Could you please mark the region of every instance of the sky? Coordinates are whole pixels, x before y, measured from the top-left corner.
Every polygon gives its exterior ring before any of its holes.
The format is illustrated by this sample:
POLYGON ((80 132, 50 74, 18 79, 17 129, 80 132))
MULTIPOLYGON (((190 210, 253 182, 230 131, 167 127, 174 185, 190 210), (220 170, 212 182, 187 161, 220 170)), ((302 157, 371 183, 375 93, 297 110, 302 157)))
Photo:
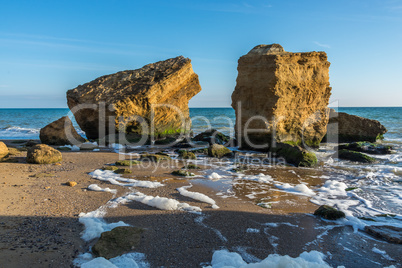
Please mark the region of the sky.
POLYGON ((289 52, 326 51, 331 64, 330 71, 330 81, 332 88, 331 102, 343 107, 402 106, 402 0, 371 0, 365 1, 343 0, 310 1, 262 0, 227 1, 211 0, 195 1, 189 0, 133 1, 77 1, 73 0, 65 1, 15 1, 2 1, 0 12, 0 108, 67 108, 65 93, 69 90, 103 75, 130 69, 136 69, 150 63, 182 55, 191 59, 194 71, 199 75, 202 91, 189 101, 190 107, 230 107, 232 93, 236 85, 237 69, 237 60, 256 45, 279 43, 289 52))

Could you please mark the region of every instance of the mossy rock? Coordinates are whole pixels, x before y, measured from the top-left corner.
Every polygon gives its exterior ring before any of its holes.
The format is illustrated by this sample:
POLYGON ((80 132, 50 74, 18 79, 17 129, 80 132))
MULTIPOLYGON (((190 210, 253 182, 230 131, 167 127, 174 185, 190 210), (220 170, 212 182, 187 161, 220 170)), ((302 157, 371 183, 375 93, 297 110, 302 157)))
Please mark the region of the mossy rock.
POLYGON ((354 143, 343 144, 338 146, 338 150, 346 150, 358 152, 381 155, 390 154, 393 152, 393 147, 388 145, 377 144, 368 142, 352 142, 354 143))
POLYGON ((231 140, 229 136, 225 135, 217 130, 215 129, 209 129, 195 136, 192 140, 195 141, 200 141, 207 142, 211 145, 213 144, 228 145, 228 144, 231 140))
POLYGON ((131 174, 132 172, 130 169, 126 168, 120 168, 122 169, 118 169, 114 170, 114 173, 119 174, 131 174))
POLYGON ((346 217, 345 216, 345 213, 334 208, 330 206, 326 205, 321 205, 314 213, 314 215, 319 216, 325 219, 330 220, 335 220, 346 217))
POLYGON ((144 229, 135 227, 122 226, 120 227, 116 227, 110 231, 102 233, 99 239, 92 248, 92 251, 96 257, 103 257, 107 259, 113 258, 121 255, 128 252, 133 251, 137 248, 140 243, 141 239, 144 229))
POLYGON ((118 167, 114 166, 107 166, 103 167, 103 170, 107 170, 114 171, 120 169, 118 167))
POLYGON ((193 154, 195 153, 187 150, 180 150, 178 151, 179 157, 181 157, 183 159, 195 159, 197 158, 195 154, 193 154))
MULTIPOLYGON (((365 163, 373 163, 377 161, 374 158, 359 152, 356 152, 344 149, 339 151, 337 157, 340 159, 348 160, 356 162, 365 163)), ((333 155, 336 156, 336 154, 333 155)))
POLYGON ((194 174, 189 172, 185 170, 177 170, 175 171, 174 171, 170 174, 177 176, 183 176, 185 177, 190 176, 194 176, 194 174))
POLYGON ((117 166, 129 166, 136 165, 140 163, 139 161, 131 160, 118 160, 120 161, 116 161, 115 164, 117 166))
POLYGON ((194 164, 187 164, 186 166, 181 169, 202 169, 200 167, 194 164))
POLYGON ((159 162, 163 160, 168 160, 172 159, 167 155, 163 154, 143 154, 145 155, 141 155, 140 159, 143 161, 146 161, 159 162))
POLYGON ((71 148, 62 146, 63 147, 58 147, 57 150, 62 151, 71 151, 71 148))
POLYGON ((277 143, 276 147, 271 148, 271 151, 279 156, 283 157, 290 164, 292 164, 298 167, 314 167, 316 166, 318 162, 317 158, 315 154, 299 146, 295 146, 290 144, 284 143, 277 143))
POLYGON ((167 137, 163 139, 155 140, 155 145, 167 145, 172 144, 172 145, 176 143, 177 139, 172 137, 167 137))
POLYGON ((212 144, 208 149, 208 156, 212 157, 216 157, 220 158, 225 157, 232 157, 232 151, 224 146, 222 145, 216 144, 212 144))
POLYGON ((208 154, 208 147, 204 148, 202 148, 191 150, 191 152, 195 153, 208 154))
POLYGON ((27 161, 28 163, 37 164, 49 164, 56 163, 62 161, 62 154, 57 150, 47 145, 42 144, 38 144, 28 149, 27 156, 27 161))

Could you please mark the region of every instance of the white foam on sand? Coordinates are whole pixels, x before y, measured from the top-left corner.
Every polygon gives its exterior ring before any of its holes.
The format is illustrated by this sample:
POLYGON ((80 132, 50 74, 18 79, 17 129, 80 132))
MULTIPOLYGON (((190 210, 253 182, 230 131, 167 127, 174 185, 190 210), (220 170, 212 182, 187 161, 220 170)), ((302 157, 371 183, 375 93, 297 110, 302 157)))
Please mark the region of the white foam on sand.
POLYGON ((273 178, 271 176, 260 173, 260 174, 252 176, 245 176, 241 177, 241 180, 245 180, 254 181, 261 183, 271 183, 273 182, 273 178))
POLYGON ((193 187, 192 186, 192 185, 188 186, 185 186, 178 188, 177 189, 181 195, 206 203, 211 204, 213 209, 218 209, 219 207, 218 205, 217 207, 215 200, 214 200, 206 195, 198 192, 191 192, 186 189, 193 187))
POLYGON ((81 238, 86 241, 89 241, 95 238, 100 237, 101 233, 112 230, 114 228, 120 226, 130 226, 122 221, 114 223, 107 223, 103 218, 106 214, 106 208, 107 207, 103 206, 98 209, 94 211, 86 213, 79 213, 79 222, 84 225, 84 230, 81 234, 81 238))
POLYGON ((213 180, 218 180, 224 177, 222 177, 222 176, 215 172, 212 172, 211 174, 207 176, 208 179, 213 180))
POLYGON ((375 247, 374 248, 373 246, 372 251, 383 256, 383 258, 384 258, 388 260, 392 260, 390 261, 394 260, 386 253, 386 251, 381 250, 375 247))
POLYGON ((182 203, 174 199, 163 197, 146 195, 140 192, 135 192, 122 197, 116 199, 116 202, 120 203, 124 202, 135 201, 140 202, 149 206, 157 208, 163 210, 179 210, 191 212, 195 213, 199 213, 202 211, 200 207, 192 206, 186 203, 182 203))
POLYGON ((289 192, 295 194, 308 196, 312 196, 316 195, 316 193, 305 185, 306 184, 300 184, 293 186, 287 183, 282 184, 276 183, 275 186, 276 187, 284 191, 289 192))
POLYGON ((102 188, 96 184, 92 184, 87 187, 87 188, 92 191, 107 192, 109 192, 115 194, 117 193, 117 190, 115 189, 111 189, 107 187, 108 188, 102 188))
POLYGON ((107 170, 102 170, 98 169, 88 174, 90 175, 95 179, 108 182, 112 184, 127 187, 133 187, 154 188, 165 186, 159 182, 146 181, 142 181, 133 179, 123 178, 122 175, 114 173, 113 171, 107 170))
POLYGON ((79 255, 74 261, 73 264, 82 268, 147 268, 151 266, 145 261, 145 255, 141 253, 130 253, 119 256, 108 260, 102 257, 95 258, 89 253, 79 255))
POLYGON ((264 268, 268 267, 273 268, 281 268, 285 267, 300 268, 331 268, 324 260, 324 254, 317 251, 304 252, 300 254, 298 258, 293 258, 287 255, 283 256, 276 254, 271 254, 265 259, 260 262, 256 263, 246 263, 243 259, 240 254, 234 252, 230 252, 226 250, 219 250, 214 252, 211 263, 212 265, 207 267, 216 268, 238 268, 243 267, 264 268))

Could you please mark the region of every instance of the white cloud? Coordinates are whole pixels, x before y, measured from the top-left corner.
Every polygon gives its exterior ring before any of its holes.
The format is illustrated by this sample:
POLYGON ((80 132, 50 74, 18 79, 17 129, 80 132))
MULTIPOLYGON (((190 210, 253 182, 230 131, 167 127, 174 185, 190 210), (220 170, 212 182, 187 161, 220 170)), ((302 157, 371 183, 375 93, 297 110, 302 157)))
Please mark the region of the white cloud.
POLYGON ((327 48, 331 48, 331 46, 329 45, 320 43, 316 41, 314 41, 314 45, 315 44, 321 47, 327 48))

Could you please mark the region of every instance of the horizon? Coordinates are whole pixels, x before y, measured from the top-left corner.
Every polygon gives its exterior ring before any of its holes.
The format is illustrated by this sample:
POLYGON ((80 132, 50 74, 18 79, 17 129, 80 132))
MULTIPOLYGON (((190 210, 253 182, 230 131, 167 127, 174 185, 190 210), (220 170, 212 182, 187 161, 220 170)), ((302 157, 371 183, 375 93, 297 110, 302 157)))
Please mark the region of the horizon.
POLYGON ((111 3, 107 1, 68 2, 22 1, 4 3, 0 12, 3 22, 0 28, 0 108, 66 108, 66 91, 105 75, 125 70, 137 69, 147 64, 182 55, 191 59, 194 71, 199 77, 202 91, 190 100, 189 107, 230 107, 232 93, 236 85, 237 69, 237 60, 257 45, 279 43, 288 52, 325 51, 331 64, 329 73, 332 92, 330 103, 336 102, 343 107, 399 107, 402 96, 399 58, 402 58, 400 29, 402 25, 402 0, 354 2, 347 1, 325 2, 315 0, 304 3, 296 1, 230 1, 226 0, 198 3, 183 1, 166 2, 162 1, 140 2, 120 1, 111 3))

